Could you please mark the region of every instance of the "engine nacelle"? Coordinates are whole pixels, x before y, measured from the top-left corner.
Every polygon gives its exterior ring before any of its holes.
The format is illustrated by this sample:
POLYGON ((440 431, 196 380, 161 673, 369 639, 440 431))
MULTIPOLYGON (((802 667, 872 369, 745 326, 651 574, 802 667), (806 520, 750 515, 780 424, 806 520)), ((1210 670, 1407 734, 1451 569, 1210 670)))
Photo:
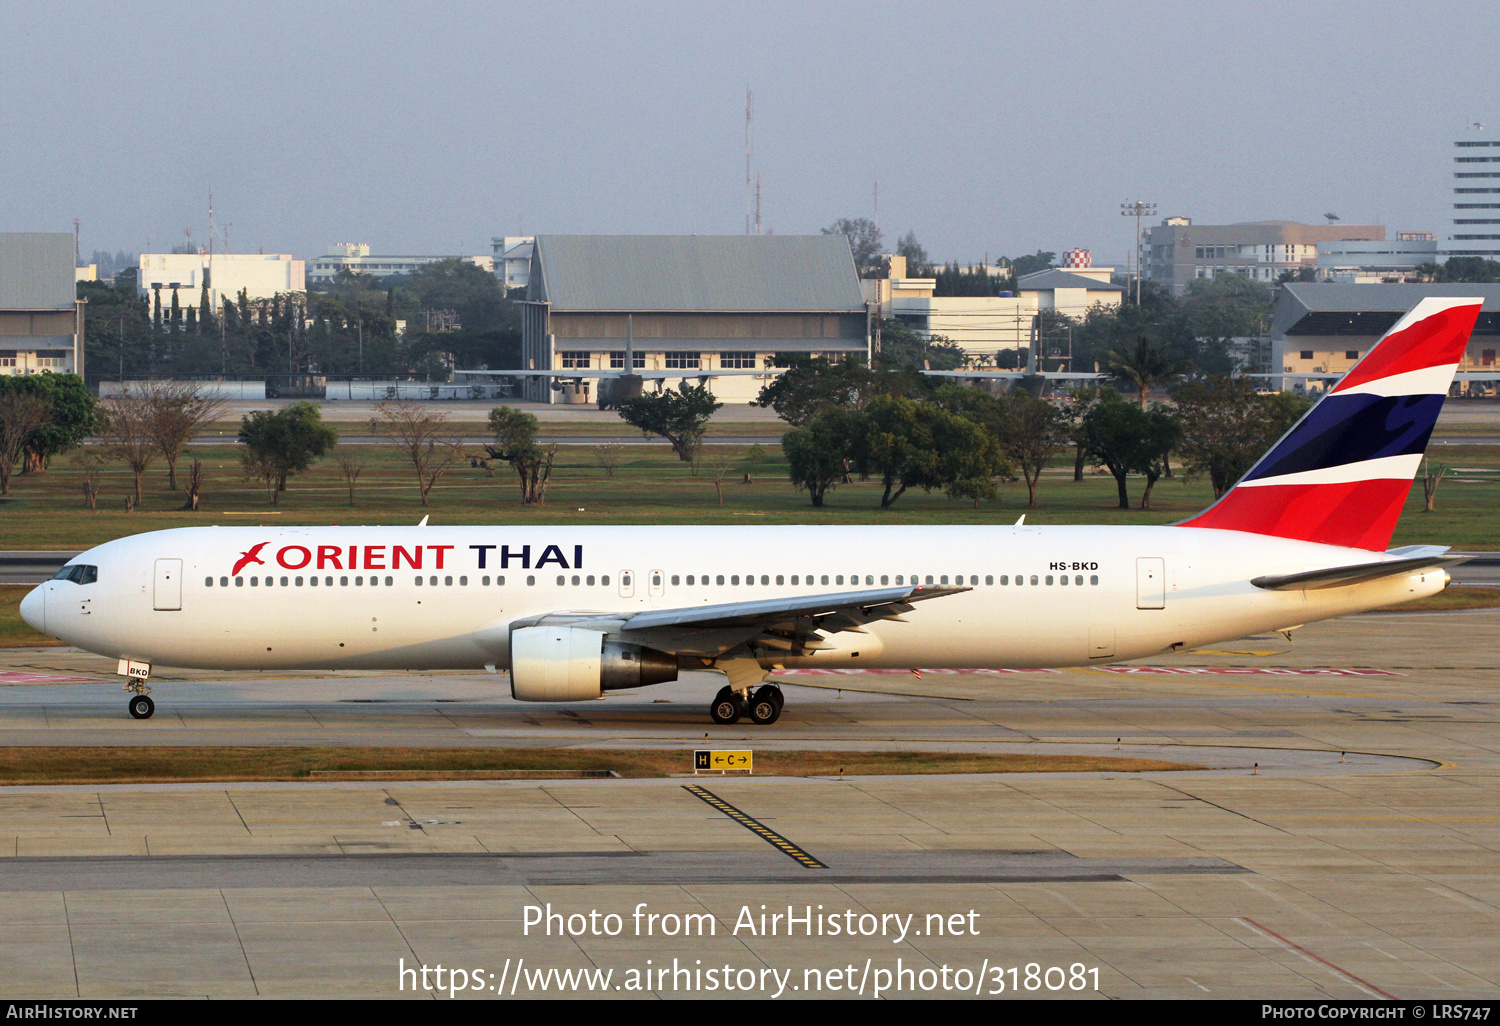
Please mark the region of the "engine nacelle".
POLYGON ((512 696, 521 701, 548 702, 584 701, 598 698, 603 690, 624 689, 677 679, 677 661, 673 655, 631 644, 609 640, 604 632, 578 627, 559 625, 518 628, 510 633, 511 681, 512 696))

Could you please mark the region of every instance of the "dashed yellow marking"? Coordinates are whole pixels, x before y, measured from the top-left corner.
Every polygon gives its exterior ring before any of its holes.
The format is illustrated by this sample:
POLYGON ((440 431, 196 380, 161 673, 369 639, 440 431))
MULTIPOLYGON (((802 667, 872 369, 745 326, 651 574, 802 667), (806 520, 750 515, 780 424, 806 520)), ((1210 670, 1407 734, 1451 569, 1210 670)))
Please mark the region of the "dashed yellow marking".
POLYGON ((699 785, 683 785, 685 790, 756 834, 807 868, 828 868, 825 864, 766 826, 699 785))

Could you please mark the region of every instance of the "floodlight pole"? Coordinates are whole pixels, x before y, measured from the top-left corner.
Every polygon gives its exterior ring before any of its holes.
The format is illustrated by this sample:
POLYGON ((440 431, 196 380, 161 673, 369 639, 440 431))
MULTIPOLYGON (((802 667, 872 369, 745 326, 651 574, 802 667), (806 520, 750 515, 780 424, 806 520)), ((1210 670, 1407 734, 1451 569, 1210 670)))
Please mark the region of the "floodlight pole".
POLYGON ((1157 208, 1156 204, 1137 200, 1133 203, 1121 203, 1121 215, 1127 217, 1134 216, 1136 220, 1136 298, 1137 307, 1141 302, 1142 248, 1141 221, 1144 216, 1153 216, 1157 208))

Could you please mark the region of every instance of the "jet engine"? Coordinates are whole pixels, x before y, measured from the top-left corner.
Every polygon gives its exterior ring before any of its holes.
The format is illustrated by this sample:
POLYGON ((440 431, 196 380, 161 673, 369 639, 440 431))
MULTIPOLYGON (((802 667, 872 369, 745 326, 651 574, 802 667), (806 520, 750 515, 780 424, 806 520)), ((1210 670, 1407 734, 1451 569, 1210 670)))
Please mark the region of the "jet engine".
POLYGON ((518 628, 510 634, 512 696, 521 701, 550 702, 582 701, 598 698, 602 691, 638 687, 677 679, 677 659, 671 654, 610 639, 603 631, 561 625, 518 628))

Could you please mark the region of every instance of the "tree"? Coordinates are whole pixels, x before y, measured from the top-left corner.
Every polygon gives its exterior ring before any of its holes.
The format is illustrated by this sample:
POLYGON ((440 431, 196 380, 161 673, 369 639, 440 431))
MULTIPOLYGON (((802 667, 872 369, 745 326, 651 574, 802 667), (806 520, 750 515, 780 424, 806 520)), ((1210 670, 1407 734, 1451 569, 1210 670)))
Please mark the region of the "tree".
POLYGON ((882 230, 869 218, 848 219, 842 217, 820 231, 825 235, 844 235, 848 240, 856 267, 861 274, 874 270, 878 267, 882 244, 882 230))
POLYGON ((175 466, 182 448, 199 430, 218 419, 225 411, 225 404, 216 392, 192 382, 163 381, 144 383, 136 388, 145 405, 150 431, 157 447, 169 465, 169 488, 176 490, 175 466))
POLYGON ((1034 254, 1021 256, 1013 259, 1001 258, 999 262, 1001 266, 1009 266, 1014 277, 1018 279, 1022 276, 1051 268, 1055 265, 1056 252, 1039 250, 1034 254))
POLYGON ((99 452, 82 451, 71 456, 71 461, 79 470, 81 487, 87 507, 92 511, 97 509, 97 501, 105 459, 99 452))
POLYGON ((429 494, 436 481, 456 463, 463 453, 462 437, 448 434, 445 430, 447 416, 413 400, 399 399, 376 404, 376 409, 382 423, 393 439, 393 446, 412 463, 417 479, 422 505, 427 507, 429 494))
POLYGON ((1014 481, 1015 468, 996 443, 995 437, 969 418, 939 409, 933 419, 933 440, 939 454, 938 471, 944 489, 951 498, 970 498, 977 509, 980 499, 993 500, 998 498, 998 480, 1014 481))
POLYGON ((788 432, 782 438, 782 449, 788 460, 790 481, 795 488, 808 490, 813 507, 823 507, 825 492, 847 479, 850 457, 861 428, 861 413, 839 406, 828 406, 804 426, 788 432))
MULTIPOLYGON (((709 469, 712 474, 718 505, 722 507, 723 503, 723 483, 725 478, 735 466, 737 461, 729 451, 723 450, 716 454, 710 462, 709 469)), ((749 481, 749 476, 747 472, 745 480, 749 481)))
POLYGON ((1147 478, 1140 505, 1140 509, 1149 509, 1151 492, 1158 479, 1167 471, 1169 455, 1180 439, 1180 425, 1159 404, 1146 411, 1131 460, 1131 468, 1147 478))
POLYGON ((678 391, 667 389, 659 393, 641 395, 619 404, 619 416, 646 435, 657 435, 666 439, 683 462, 693 462, 710 418, 723 404, 717 401, 706 386, 690 386, 678 391))
POLYGON ((998 293, 1000 279, 990 275, 985 266, 977 265, 964 269, 956 261, 935 270, 931 276, 935 278, 934 295, 938 297, 994 297, 998 293))
POLYGON ((949 370, 961 368, 967 360, 967 354, 953 341, 938 334, 926 339, 901 320, 881 320, 882 343, 879 362, 892 369, 926 370, 949 370))
POLYGON ((307 470, 314 460, 324 455, 337 444, 338 436, 334 427, 322 422, 319 408, 311 402, 293 402, 279 411, 253 411, 243 417, 238 439, 245 447, 240 457, 247 476, 265 480, 271 504, 275 504, 290 475, 307 470))
POLYGON ((1156 346, 1146 335, 1140 335, 1130 347, 1122 347, 1111 352, 1108 356, 1108 365, 1111 372, 1135 384, 1139 392, 1139 403, 1142 410, 1146 409, 1149 390, 1155 385, 1164 383, 1186 372, 1191 367, 1191 361, 1174 358, 1168 354, 1169 345, 1156 346))
POLYGON ((618 443, 602 443, 592 447, 592 452, 596 461, 605 472, 606 478, 612 478, 623 455, 623 446, 618 443))
POLYGON ((910 487, 921 487, 925 492, 941 486, 952 495, 979 498, 993 492, 983 484, 1009 469, 990 436, 971 420, 950 412, 935 402, 918 402, 905 397, 879 396, 868 404, 860 421, 860 431, 852 446, 855 462, 861 471, 879 476, 883 487, 880 508, 888 508, 910 487))
POLYGON ((1172 394, 1181 435, 1177 451, 1188 474, 1207 474, 1217 499, 1242 477, 1265 451, 1300 418, 1310 403, 1286 392, 1261 397, 1247 379, 1218 376, 1202 381, 1187 382, 1177 387, 1172 394))
POLYGON ((21 453, 23 473, 43 473, 51 458, 78 445, 97 428, 98 403, 79 375, 43 373, 35 375, 0 377, 0 394, 18 394, 34 396, 44 403, 47 413, 43 421, 30 430, 23 442, 21 453))
POLYGON ((204 465, 201 460, 195 458, 189 469, 186 491, 186 501, 183 509, 196 512, 199 508, 202 487, 206 476, 204 465))
POLYGON ((49 407, 45 400, 36 395, 15 391, 0 391, 0 495, 9 494, 9 484, 15 462, 20 458, 28 438, 33 431, 45 424, 49 415, 49 407))
POLYGON ((1081 385, 1068 388, 1066 402, 1061 408, 1062 426, 1068 440, 1075 448, 1073 481, 1079 482, 1083 481, 1087 452, 1087 436, 1084 425, 1088 414, 1105 394, 1117 395, 1114 389, 1107 386, 1099 387, 1081 385))
POLYGON ((133 506, 138 506, 142 500, 142 477, 158 453, 153 433, 147 403, 137 389, 128 387, 122 394, 105 400, 101 403, 104 421, 103 439, 106 453, 126 464, 134 474, 133 506))
POLYGON ((1022 390, 1009 392, 1000 400, 998 424, 1000 446, 1005 455, 1020 468, 1028 488, 1028 506, 1036 506, 1035 494, 1041 471, 1070 442, 1064 416, 1054 404, 1022 390))
POLYGON ((1435 508, 1435 496, 1439 485, 1448 468, 1445 464, 1438 464, 1435 473, 1431 470, 1425 453, 1422 462, 1422 478, 1424 493, 1424 512, 1433 512, 1435 508))
POLYGON ((1126 485, 1128 475, 1134 471, 1147 476, 1147 486, 1143 498, 1143 508, 1148 508, 1150 490, 1165 468, 1166 457, 1177 437, 1177 426, 1160 407, 1148 411, 1128 402, 1111 390, 1103 395, 1083 417, 1082 431, 1086 452, 1107 468, 1116 481, 1120 509, 1130 509, 1126 485))
POLYGON ((1179 304, 1180 318, 1187 338, 1179 343, 1179 348, 1194 360, 1200 370, 1215 374, 1229 374, 1238 369, 1230 355, 1230 346, 1234 338, 1261 335, 1267 328, 1274 310, 1273 292, 1268 284, 1237 274, 1221 274, 1212 279, 1193 279, 1188 283, 1187 292, 1179 304))
POLYGON ((794 356, 777 361, 788 369, 763 387, 751 405, 773 408, 780 418, 795 426, 805 426, 830 405, 854 410, 860 408, 876 390, 875 373, 862 364, 848 358, 835 362, 822 357, 794 356))
POLYGON ((1434 279, 1439 282, 1464 283, 1492 283, 1500 280, 1500 262, 1475 256, 1456 256, 1439 265, 1434 279))
POLYGON ((335 453, 335 460, 345 480, 348 493, 348 503, 351 507, 355 505, 355 495, 357 481, 366 465, 366 455, 357 449, 347 446, 340 446, 335 453))
POLYGON ((913 230, 909 230, 897 243, 896 253, 906 259, 907 275, 914 278, 928 277, 932 267, 928 253, 917 239, 913 230))
POLYGON ((502 405, 489 411, 488 422, 496 440, 495 444, 485 446, 490 458, 509 462, 516 471, 520 480, 523 505, 538 505, 543 503, 558 446, 554 444, 543 447, 537 444, 536 437, 540 424, 534 415, 502 405))

